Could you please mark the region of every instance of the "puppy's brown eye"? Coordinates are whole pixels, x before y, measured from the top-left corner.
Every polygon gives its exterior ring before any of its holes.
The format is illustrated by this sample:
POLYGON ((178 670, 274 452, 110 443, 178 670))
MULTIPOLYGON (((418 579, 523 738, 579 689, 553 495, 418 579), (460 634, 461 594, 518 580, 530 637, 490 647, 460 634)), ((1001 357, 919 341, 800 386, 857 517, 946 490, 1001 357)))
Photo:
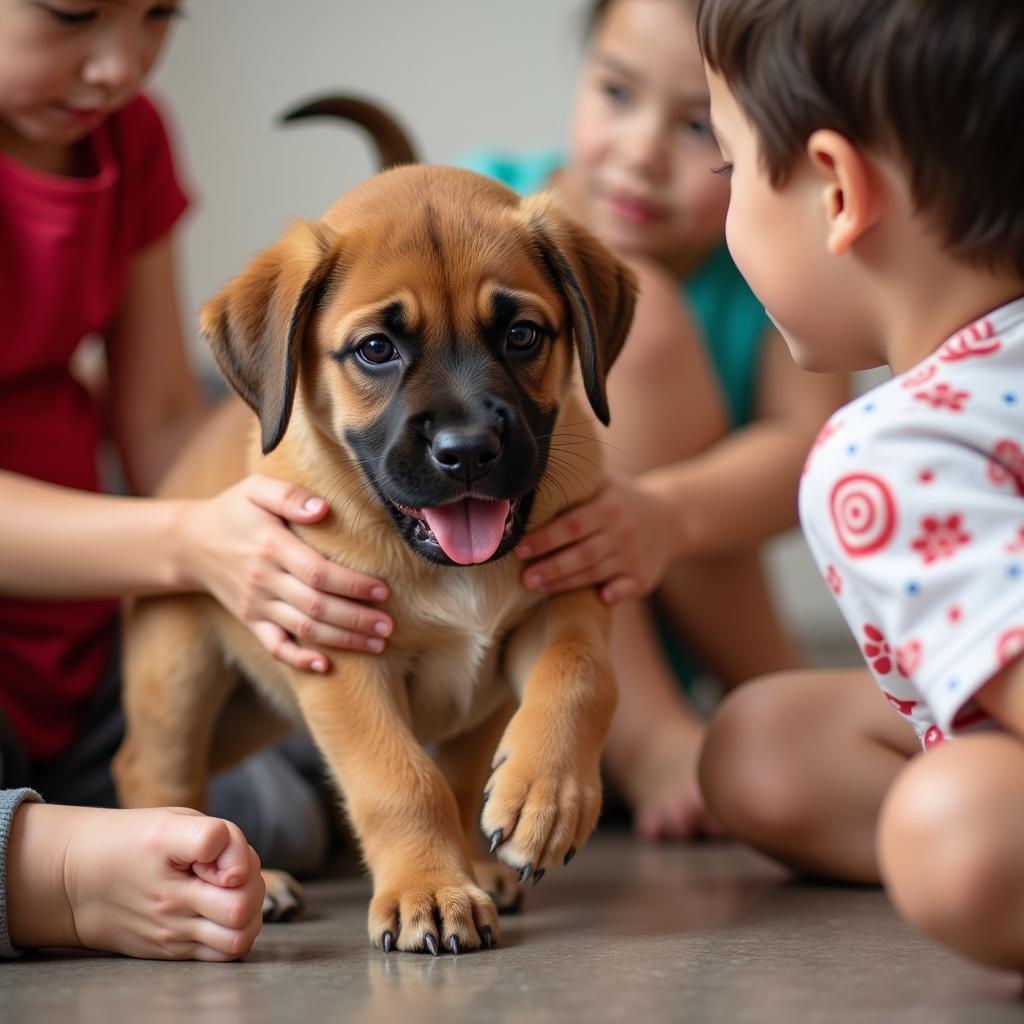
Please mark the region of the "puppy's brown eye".
POLYGON ((528 351, 537 345, 542 336, 540 329, 531 323, 525 322, 519 322, 512 325, 508 331, 507 340, 510 349, 520 352, 528 351))
POLYGON ((366 362, 375 365, 380 365, 391 361, 397 357, 397 352, 393 342, 387 337, 383 335, 374 335, 362 342, 356 351, 359 357, 366 362))

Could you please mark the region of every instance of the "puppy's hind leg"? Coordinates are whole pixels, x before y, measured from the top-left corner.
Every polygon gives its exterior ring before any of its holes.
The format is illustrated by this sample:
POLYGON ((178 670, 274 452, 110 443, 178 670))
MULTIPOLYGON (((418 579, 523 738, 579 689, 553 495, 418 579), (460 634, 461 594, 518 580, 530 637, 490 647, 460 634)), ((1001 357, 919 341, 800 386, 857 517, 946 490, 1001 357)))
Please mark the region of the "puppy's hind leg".
POLYGON ((521 908, 522 896, 517 873, 490 856, 481 846, 480 814, 486 794, 482 790, 491 770, 490 766, 496 746, 517 705, 511 697, 499 710, 469 732, 444 742, 438 748, 436 760, 455 797, 465 847, 478 885, 491 896, 500 912, 515 913, 521 908))
POLYGON ((216 719, 238 679, 234 671, 226 666, 208 612, 210 599, 194 596, 142 598, 127 615, 125 628, 123 697, 126 735, 112 765, 120 805, 128 807, 163 806, 187 806, 201 811, 205 809, 211 739, 216 719))

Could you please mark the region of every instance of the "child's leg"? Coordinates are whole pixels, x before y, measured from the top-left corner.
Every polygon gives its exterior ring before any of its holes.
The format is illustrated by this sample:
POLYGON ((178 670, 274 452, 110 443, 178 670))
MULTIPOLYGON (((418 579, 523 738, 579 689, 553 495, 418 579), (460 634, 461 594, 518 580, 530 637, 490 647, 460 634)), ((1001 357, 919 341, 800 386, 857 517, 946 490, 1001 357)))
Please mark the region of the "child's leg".
POLYGON ((675 632, 727 689, 759 676, 800 667, 802 659, 780 620, 757 551, 747 551, 732 556, 688 562, 673 568, 658 592, 659 605, 675 632))
POLYGON ((685 838, 699 833, 704 827, 703 803, 696 780, 696 765, 705 726, 681 697, 679 682, 667 660, 647 602, 627 602, 614 608, 610 651, 616 668, 620 698, 604 753, 608 776, 633 809, 635 830, 642 838, 653 840, 664 837, 685 838))
POLYGON ((260 930, 264 887, 257 857, 235 825, 183 809, 117 810, 73 807, 25 802, 14 814, 7 850, 7 902, 10 939, 15 947, 74 946, 154 959, 236 960, 248 954, 260 930))
POLYGON ((914 732, 889 705, 866 669, 840 672, 803 672, 768 676, 743 685, 728 696, 711 720, 700 762, 700 780, 707 805, 732 833, 798 870, 851 881, 873 883, 879 880, 875 841, 879 812, 887 790, 920 747, 914 732))
POLYGON ((1024 970, 1024 741, 1010 733, 984 732, 942 744, 911 762, 888 792, 879 825, 879 856, 883 880, 897 908, 915 925, 963 955, 999 967, 1024 970))

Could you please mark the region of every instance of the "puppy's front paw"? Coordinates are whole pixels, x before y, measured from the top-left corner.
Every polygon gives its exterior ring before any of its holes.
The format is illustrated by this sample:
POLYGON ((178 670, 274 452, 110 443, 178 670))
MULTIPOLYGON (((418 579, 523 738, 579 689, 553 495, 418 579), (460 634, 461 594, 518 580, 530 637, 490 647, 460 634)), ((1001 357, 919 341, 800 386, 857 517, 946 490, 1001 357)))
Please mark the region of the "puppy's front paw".
POLYGON ((302 910, 304 904, 303 889, 289 873, 278 870, 263 870, 262 874, 266 888, 262 909, 263 920, 267 922, 283 922, 291 919, 302 910))
POLYGON ((371 943, 389 953, 393 948, 413 952, 428 952, 436 956, 441 950, 456 954, 466 950, 492 947, 498 935, 497 911, 494 903, 484 891, 468 879, 427 878, 419 877, 411 884, 381 885, 376 891, 370 906, 368 926, 371 943))
POLYGON ((549 868, 569 862, 596 826, 601 804, 601 783, 599 769, 599 746, 589 750, 586 744, 571 737, 571 728, 560 735, 570 737, 559 743, 560 732, 549 723, 531 723, 521 709, 510 723, 496 753, 492 774, 486 788, 481 824, 491 849, 503 862, 519 872, 519 882, 526 882, 532 875, 535 885, 549 868))
POLYGON ((522 891, 518 882, 518 872, 507 866, 492 860, 474 860, 472 863, 473 873, 477 883, 494 900, 499 913, 517 913, 522 907, 522 891))

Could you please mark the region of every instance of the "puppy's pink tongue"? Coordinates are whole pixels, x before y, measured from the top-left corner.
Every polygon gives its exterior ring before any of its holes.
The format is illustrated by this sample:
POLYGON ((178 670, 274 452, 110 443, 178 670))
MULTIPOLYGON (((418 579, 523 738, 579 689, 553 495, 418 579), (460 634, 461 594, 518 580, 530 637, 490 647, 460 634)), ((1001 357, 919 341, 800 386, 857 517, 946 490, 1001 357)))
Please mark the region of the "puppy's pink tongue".
POLYGON ((495 553, 502 539, 505 524, 510 508, 509 500, 488 500, 467 498, 447 505, 421 509, 423 516, 445 554, 456 564, 465 565, 485 562, 495 553))

